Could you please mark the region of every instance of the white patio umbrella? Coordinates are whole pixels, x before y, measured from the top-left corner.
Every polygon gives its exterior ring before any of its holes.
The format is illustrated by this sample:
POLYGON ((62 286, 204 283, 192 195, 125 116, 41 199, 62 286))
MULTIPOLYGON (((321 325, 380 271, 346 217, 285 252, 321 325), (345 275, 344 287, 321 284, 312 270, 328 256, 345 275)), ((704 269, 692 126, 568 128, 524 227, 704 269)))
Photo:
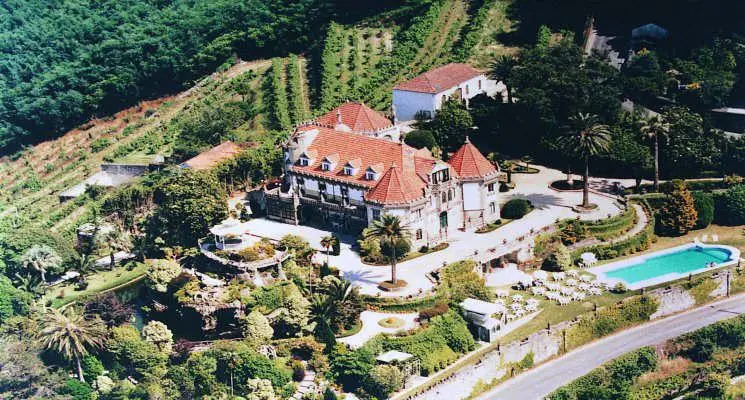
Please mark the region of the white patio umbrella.
POLYGON ((580 283, 578 286, 578 288, 582 291, 586 292, 590 290, 591 286, 586 283, 580 283))
POLYGON ((552 274, 554 280, 559 281, 561 281, 565 279, 566 278, 566 274, 562 272, 556 272, 552 274))
POLYGON ((576 278, 579 274, 580 273, 576 270, 568 270, 570 271, 566 271, 566 275, 571 277, 576 278))
POLYGON ((511 296, 511 300, 514 302, 518 302, 522 301, 523 297, 523 296, 519 294, 516 294, 511 296))
POLYGON ((589 275, 584 274, 579 277, 580 281, 584 282, 588 282, 592 281, 592 277, 589 275))
POLYGON ((531 312, 537 311, 538 307, 538 305, 536 304, 527 304, 525 308, 526 311, 531 312))
POLYGON ((588 267, 594 265, 598 261, 596 256, 594 253, 590 252, 585 252, 580 255, 580 259, 583 266, 588 267))
POLYGON ((575 291, 575 289, 574 288, 566 287, 561 287, 560 290, 561 294, 566 295, 570 295, 574 293, 575 291))
POLYGON ((497 297, 502 298, 508 297, 509 293, 509 291, 508 290, 500 289, 498 290, 496 290, 495 293, 497 297))
POLYGON ((575 300, 580 301, 585 299, 585 294, 581 292, 576 292, 571 295, 572 299, 575 300))
POLYGON ((570 278, 571 279, 567 279, 565 283, 568 286, 576 286, 578 283, 576 279, 570 278))
POLYGON ((540 270, 538 270, 534 272, 533 275, 534 278, 542 281, 546 281, 548 278, 548 274, 546 271, 540 270))

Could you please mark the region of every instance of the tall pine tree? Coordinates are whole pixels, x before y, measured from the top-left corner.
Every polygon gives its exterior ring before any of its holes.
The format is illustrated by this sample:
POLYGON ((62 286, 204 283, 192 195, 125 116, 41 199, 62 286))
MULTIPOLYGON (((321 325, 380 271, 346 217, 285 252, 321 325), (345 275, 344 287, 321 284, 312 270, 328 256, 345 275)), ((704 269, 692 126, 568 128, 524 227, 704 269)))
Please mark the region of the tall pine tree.
POLYGON ((694 198, 684 182, 679 180, 673 181, 673 188, 659 214, 659 223, 662 234, 677 236, 684 235, 695 226, 698 218, 698 214, 696 210, 694 198))

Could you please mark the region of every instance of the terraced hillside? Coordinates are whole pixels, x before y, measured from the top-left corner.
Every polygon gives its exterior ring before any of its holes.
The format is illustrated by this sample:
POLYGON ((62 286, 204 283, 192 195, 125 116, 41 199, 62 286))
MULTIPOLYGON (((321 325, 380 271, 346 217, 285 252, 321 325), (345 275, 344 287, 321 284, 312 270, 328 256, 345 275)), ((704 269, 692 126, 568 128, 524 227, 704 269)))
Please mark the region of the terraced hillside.
MULTIPOLYGON (((246 120, 238 120, 227 135, 216 140, 232 139, 240 141, 261 140, 268 132, 266 115, 272 112, 273 104, 265 104, 265 83, 271 70, 269 60, 248 63, 240 63, 222 72, 209 76, 190 89, 180 94, 146 102, 120 112, 104 120, 94 120, 69 132, 60 138, 27 148, 14 159, 6 157, 0 160, 0 218, 12 219, 14 224, 27 224, 68 232, 86 218, 91 200, 87 195, 61 204, 58 198, 59 193, 96 172, 101 163, 109 162, 137 164, 150 162, 156 155, 170 156, 179 141, 178 137, 189 129, 189 121, 196 115, 201 123, 205 123, 202 111, 234 102, 250 102, 255 109, 246 120)), ((301 107, 307 114, 307 98, 303 98, 301 107)))
POLYGON ((91 200, 89 195, 61 204, 58 199, 59 193, 96 172, 102 162, 141 164, 150 162, 155 155, 174 156, 170 161, 179 161, 223 140, 231 139, 240 142, 273 140, 291 130, 292 126, 330 109, 347 99, 360 100, 382 111, 389 111, 391 87, 433 67, 450 62, 468 61, 484 68, 492 55, 513 51, 498 45, 496 34, 511 29, 512 23, 506 18, 506 8, 512 0, 437 0, 416 9, 400 9, 396 15, 386 15, 349 25, 330 23, 321 51, 319 63, 312 63, 303 55, 250 62, 241 62, 205 78, 192 88, 180 94, 142 103, 105 119, 91 121, 59 138, 26 149, 13 158, 0 158, 0 218, 13 218, 25 223, 69 232, 89 216, 91 200), (317 87, 311 87, 309 76, 318 76, 317 87))

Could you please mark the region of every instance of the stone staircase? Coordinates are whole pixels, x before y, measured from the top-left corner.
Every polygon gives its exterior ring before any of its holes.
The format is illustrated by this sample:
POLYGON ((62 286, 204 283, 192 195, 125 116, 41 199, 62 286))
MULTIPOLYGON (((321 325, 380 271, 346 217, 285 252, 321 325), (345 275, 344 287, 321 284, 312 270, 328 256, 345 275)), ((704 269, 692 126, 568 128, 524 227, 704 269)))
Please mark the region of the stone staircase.
POLYGON ((315 371, 310 370, 306 370, 305 376, 302 381, 298 383, 298 388, 296 392, 291 396, 292 399, 297 400, 302 399, 305 394, 310 393, 316 393, 318 390, 315 380, 316 375, 315 371))

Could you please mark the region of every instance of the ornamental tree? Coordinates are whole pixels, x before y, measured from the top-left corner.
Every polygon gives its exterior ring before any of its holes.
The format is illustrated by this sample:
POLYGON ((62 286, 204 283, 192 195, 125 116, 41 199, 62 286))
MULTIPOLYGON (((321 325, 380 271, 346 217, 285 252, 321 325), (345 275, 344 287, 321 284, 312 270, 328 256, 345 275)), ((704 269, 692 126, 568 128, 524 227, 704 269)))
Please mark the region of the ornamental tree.
POLYGON ((168 284, 175 278, 180 275, 182 271, 182 267, 177 261, 170 259, 158 259, 150 262, 149 268, 147 269, 146 273, 148 285, 156 291, 164 294, 167 290, 168 284))
POLYGON ((142 335, 145 341, 155 344, 162 353, 170 354, 173 346, 173 334, 165 324, 159 321, 152 320, 142 328, 142 335))
POLYGON ((155 192, 155 199, 158 206, 156 218, 153 222, 154 228, 164 230, 159 232, 169 243, 190 246, 195 245, 198 239, 207 233, 210 227, 217 224, 228 216, 227 201, 227 195, 222 185, 211 172, 185 169, 168 178, 155 192))
POLYGON ((248 379, 246 385, 247 393, 246 400, 273 400, 276 398, 274 390, 270 381, 266 379, 248 379))
POLYGON ((675 236, 684 235, 696 225, 698 217, 693 196, 683 181, 673 181, 673 189, 659 213, 659 217, 660 229, 663 233, 675 236))
POLYGON ((255 309, 242 320, 243 331, 245 338, 250 341, 261 342, 271 339, 274 333, 273 329, 270 325, 267 318, 262 313, 255 309))

